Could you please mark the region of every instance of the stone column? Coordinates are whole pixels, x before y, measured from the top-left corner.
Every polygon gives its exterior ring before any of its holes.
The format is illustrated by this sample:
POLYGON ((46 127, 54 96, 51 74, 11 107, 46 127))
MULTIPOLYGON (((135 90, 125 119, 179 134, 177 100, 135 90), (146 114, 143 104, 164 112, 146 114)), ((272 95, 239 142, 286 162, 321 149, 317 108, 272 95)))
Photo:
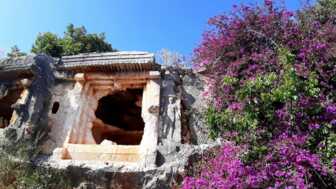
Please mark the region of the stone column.
POLYGON ((140 152, 143 166, 148 167, 155 166, 155 162, 157 149, 158 136, 159 118, 160 94, 160 79, 156 80, 149 80, 146 85, 143 92, 142 107, 142 117, 145 123, 144 132, 140 146, 140 152))

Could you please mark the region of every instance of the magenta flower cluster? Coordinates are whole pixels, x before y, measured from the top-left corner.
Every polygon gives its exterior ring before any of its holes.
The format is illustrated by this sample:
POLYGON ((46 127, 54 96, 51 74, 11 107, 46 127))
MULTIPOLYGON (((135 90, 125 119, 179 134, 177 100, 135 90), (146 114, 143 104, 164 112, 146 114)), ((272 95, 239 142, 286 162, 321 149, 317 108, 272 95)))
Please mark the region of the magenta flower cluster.
POLYGON ((200 176, 187 175, 183 183, 183 188, 310 188, 333 188, 336 183, 336 76, 336 30, 335 17, 330 15, 326 12, 319 12, 320 8, 312 7, 294 13, 276 5, 272 0, 265 0, 264 6, 235 6, 232 13, 215 16, 209 20, 211 29, 203 34, 203 40, 194 53, 194 66, 207 76, 207 84, 203 94, 208 99, 209 109, 206 116, 210 127, 217 136, 227 140, 217 157, 202 169, 200 176))
POLYGON ((287 134, 283 134, 279 139, 269 142, 270 151, 267 155, 253 165, 246 165, 241 161, 239 156, 245 151, 244 147, 234 145, 233 143, 225 143, 217 157, 210 162, 202 171, 200 176, 196 178, 190 177, 186 177, 183 184, 184 189, 220 188, 225 189, 238 188, 236 189, 251 188, 301 188, 299 189, 309 188, 313 185, 306 181, 313 176, 311 170, 317 171, 324 176, 327 174, 327 170, 323 166, 318 155, 312 154, 308 151, 301 148, 304 143, 306 136, 293 136, 289 137, 287 134))

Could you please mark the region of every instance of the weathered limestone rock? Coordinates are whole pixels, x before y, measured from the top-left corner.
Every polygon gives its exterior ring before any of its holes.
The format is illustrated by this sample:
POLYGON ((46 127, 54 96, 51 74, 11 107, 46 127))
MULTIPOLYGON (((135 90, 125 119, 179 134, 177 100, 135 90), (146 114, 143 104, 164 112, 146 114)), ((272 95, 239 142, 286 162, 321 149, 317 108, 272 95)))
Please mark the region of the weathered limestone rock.
POLYGON ((76 117, 76 111, 80 104, 78 101, 80 94, 81 87, 80 86, 68 81, 63 82, 57 81, 52 91, 51 105, 55 103, 59 103, 59 109, 55 114, 48 110, 48 126, 50 130, 47 141, 43 144, 42 149, 45 154, 51 155, 54 150, 58 147, 62 146, 66 140, 67 135, 71 129, 73 121, 76 117), (60 116, 63 119, 59 119, 60 116))
POLYGON ((45 148, 45 153, 49 154, 54 151, 55 156, 61 159, 82 160, 113 161, 124 162, 138 162, 139 166, 155 166, 156 148, 158 137, 158 124, 159 116, 158 112, 149 111, 154 107, 160 107, 160 86, 159 73, 150 72, 117 74, 113 76, 106 74, 79 74, 75 75, 75 81, 76 83, 70 93, 62 93, 58 94, 62 89, 55 90, 55 94, 52 100, 60 104, 58 112, 54 114, 49 114, 51 131, 52 136, 50 141, 54 146, 48 144, 45 148), (144 132, 128 131, 124 130, 105 123, 96 117, 95 112, 98 106, 98 100, 107 95, 133 88, 143 88, 143 96, 136 101, 134 105, 142 107, 141 116, 145 123, 144 132), (141 142, 138 146, 130 146, 118 145, 114 146, 98 145, 97 144, 93 131, 97 134, 104 132, 112 132, 127 135, 127 137, 135 136, 139 133, 143 134, 141 142), (142 104, 137 101, 140 99, 142 104), (76 112, 75 114, 70 112, 76 112))
MULTIPOLYGON (((179 135, 174 137, 177 143, 181 142, 195 144, 202 144, 211 143, 211 141, 208 137, 208 130, 203 118, 203 113, 205 110, 205 100, 202 96, 202 94, 204 83, 202 76, 187 69, 183 70, 183 69, 167 67, 162 79, 161 112, 161 129, 165 129, 165 125, 170 124, 172 119, 176 122, 174 124, 178 130, 179 135), (173 103, 169 103, 170 100, 173 103), (180 111, 175 111, 176 109, 180 111), (167 114, 168 111, 170 115, 167 114)), ((164 134, 164 131, 160 132, 164 134)))
POLYGON ((102 188, 109 188, 113 189, 116 188, 126 189, 130 188, 135 189, 168 189, 179 186, 186 172, 186 167, 193 161, 195 156, 199 156, 211 149, 220 146, 220 141, 206 145, 191 145, 185 144, 178 146, 178 151, 172 152, 167 151, 160 146, 158 146, 158 150, 161 157, 157 157, 157 167, 153 168, 145 167, 139 167, 133 163, 115 163, 96 161, 54 161, 44 162, 44 166, 51 166, 55 168, 63 170, 72 180, 76 181, 75 188, 86 187, 95 189, 102 188), (162 157, 164 160, 160 163, 162 157))
POLYGON ((161 120, 160 127, 161 125, 160 132, 160 143, 163 145, 176 145, 181 143, 181 95, 182 95, 181 91, 181 87, 180 83, 181 83, 179 76, 176 70, 170 69, 172 70, 166 70, 163 74, 163 79, 161 89, 162 93, 161 98, 161 120))
POLYGON ((44 55, 30 56, 16 61, 13 65, 7 64, 0 67, 0 106, 2 98, 6 98, 13 93, 13 105, 4 102, 9 113, 5 115, 0 114, 0 138, 7 146, 21 142, 27 143, 31 150, 42 150, 38 157, 31 156, 31 160, 39 166, 60 169, 72 179, 74 188, 169 188, 180 184, 191 156, 201 153, 219 144, 208 139, 206 126, 201 117, 204 107, 204 101, 201 96, 203 85, 201 77, 191 71, 174 68, 161 68, 155 63, 153 54, 141 52, 120 52, 115 53, 89 54, 65 57, 57 60, 44 55), (11 106, 14 110, 11 114, 11 106))
POLYGON ((183 90, 182 94, 183 110, 185 114, 186 122, 190 131, 191 144, 203 144, 212 143, 208 136, 209 132, 203 118, 203 113, 206 109, 206 104, 205 100, 202 95, 205 83, 201 75, 196 73, 192 72, 192 70, 186 70, 181 74, 182 84, 182 90, 183 90))
POLYGON ((30 65, 31 71, 33 74, 32 82, 28 89, 23 92, 20 100, 13 104, 14 111, 11 123, 4 131, 5 136, 7 140, 7 146, 11 146, 16 143, 24 141, 33 150, 37 145, 41 143, 43 138, 47 136, 48 132, 48 117, 47 115, 49 107, 49 102, 51 95, 51 90, 53 86, 55 80, 54 75, 53 59, 49 57, 40 55, 34 57, 30 56, 23 60, 24 62, 28 62, 28 65, 30 65))
POLYGON ((160 80, 152 80, 148 81, 144 90, 142 101, 142 117, 145 123, 144 134, 140 146, 140 151, 143 160, 142 165, 144 166, 155 167, 156 151, 157 144, 158 140, 159 120, 159 112, 150 112, 151 108, 156 107, 160 107, 160 80))

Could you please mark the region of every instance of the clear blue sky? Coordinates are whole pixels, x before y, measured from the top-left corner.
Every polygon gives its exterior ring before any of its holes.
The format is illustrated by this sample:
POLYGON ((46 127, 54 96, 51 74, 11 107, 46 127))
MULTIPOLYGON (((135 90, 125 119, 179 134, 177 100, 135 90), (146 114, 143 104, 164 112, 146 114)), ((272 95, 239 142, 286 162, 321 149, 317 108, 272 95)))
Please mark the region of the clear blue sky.
MULTIPOLYGON (((185 55, 191 55, 192 49, 196 47, 200 40, 202 32, 206 29, 206 25, 208 18, 230 10, 233 4, 262 2, 262 0, 195 0, 0 0, 0 51, 4 52, 9 50, 11 46, 17 44, 22 51, 29 52, 36 37, 39 32, 52 32, 62 35, 67 24, 72 23, 76 26, 83 25, 87 28, 88 32, 105 32, 108 40, 114 47, 120 50, 140 50, 156 52, 164 47, 173 51, 177 51, 185 55)), ((289 9, 294 10, 299 8, 301 0, 284 0, 285 4, 289 9)))

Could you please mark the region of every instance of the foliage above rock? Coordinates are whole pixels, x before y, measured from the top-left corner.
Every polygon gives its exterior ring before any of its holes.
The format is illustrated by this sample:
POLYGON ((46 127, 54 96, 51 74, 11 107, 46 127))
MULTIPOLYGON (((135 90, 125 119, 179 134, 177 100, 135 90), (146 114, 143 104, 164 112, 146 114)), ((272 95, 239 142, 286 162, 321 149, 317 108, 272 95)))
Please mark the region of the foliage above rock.
POLYGON ((73 55, 81 53, 98 52, 112 52, 117 50, 113 49, 111 44, 106 41, 104 33, 96 34, 88 34, 84 26, 78 27, 74 27, 74 24, 68 25, 63 37, 58 37, 57 35, 50 32, 42 33, 38 35, 32 48, 32 53, 44 53, 50 55, 54 57, 60 57, 66 55, 73 55))

